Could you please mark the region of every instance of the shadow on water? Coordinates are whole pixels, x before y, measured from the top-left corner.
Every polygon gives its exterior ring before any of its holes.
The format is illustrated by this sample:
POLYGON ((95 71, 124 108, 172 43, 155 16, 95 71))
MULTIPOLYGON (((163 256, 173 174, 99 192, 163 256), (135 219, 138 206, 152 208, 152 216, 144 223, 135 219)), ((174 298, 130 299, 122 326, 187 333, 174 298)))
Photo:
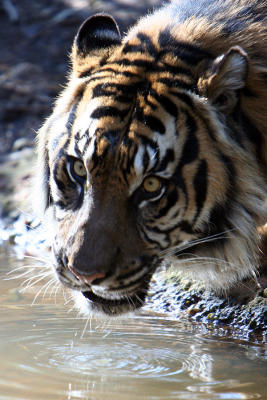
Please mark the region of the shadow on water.
POLYGON ((72 305, 60 288, 56 294, 52 286, 32 304, 38 285, 22 293, 19 287, 22 280, 6 280, 8 271, 24 265, 17 261, 3 254, 0 261, 1 278, 0 283, 0 312, 1 316, 0 339, 0 400, 78 399, 103 400, 165 399, 197 400, 238 399, 267 399, 267 350, 265 346, 238 340, 215 336, 212 332, 198 327, 188 322, 175 321, 162 315, 157 315, 145 310, 138 314, 111 320, 83 319, 72 309, 72 305))

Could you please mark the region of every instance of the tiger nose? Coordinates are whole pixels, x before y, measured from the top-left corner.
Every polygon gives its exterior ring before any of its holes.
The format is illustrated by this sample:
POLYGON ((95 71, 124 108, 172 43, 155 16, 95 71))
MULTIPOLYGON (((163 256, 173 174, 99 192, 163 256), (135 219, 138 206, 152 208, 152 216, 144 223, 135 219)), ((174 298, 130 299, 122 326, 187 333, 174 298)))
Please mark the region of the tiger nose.
POLYGON ((84 283, 91 284, 95 281, 99 279, 101 279, 105 278, 105 274, 103 273, 97 272, 99 273, 93 273, 89 275, 85 274, 81 274, 79 273, 73 268, 69 266, 70 271, 81 281, 84 283))

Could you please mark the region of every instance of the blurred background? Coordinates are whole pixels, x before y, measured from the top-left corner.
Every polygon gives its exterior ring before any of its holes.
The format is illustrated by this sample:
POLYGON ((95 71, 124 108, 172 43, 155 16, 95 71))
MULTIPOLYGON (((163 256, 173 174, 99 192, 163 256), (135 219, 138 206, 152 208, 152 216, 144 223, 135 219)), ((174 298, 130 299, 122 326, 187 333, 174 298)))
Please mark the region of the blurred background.
POLYGON ((162 0, 37 0, 0 0, 0 46, 1 50, 0 63, 0 162, 8 152, 19 150, 26 146, 32 146, 36 131, 42 123, 45 117, 49 115, 54 99, 66 81, 66 76, 69 66, 69 55, 73 39, 81 23, 89 16, 97 12, 107 12, 115 17, 123 34, 142 15, 163 3, 162 0))

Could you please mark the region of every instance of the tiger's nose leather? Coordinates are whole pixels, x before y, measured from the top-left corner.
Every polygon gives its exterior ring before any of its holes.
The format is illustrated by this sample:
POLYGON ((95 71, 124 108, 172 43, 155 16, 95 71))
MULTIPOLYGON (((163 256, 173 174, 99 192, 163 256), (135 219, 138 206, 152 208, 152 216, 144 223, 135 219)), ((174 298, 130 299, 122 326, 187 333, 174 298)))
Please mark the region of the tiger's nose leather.
POLYGON ((95 280, 105 278, 105 274, 103 273, 93 273, 88 275, 84 274, 77 273, 77 272, 74 268, 69 266, 70 271, 81 281, 88 284, 92 284, 95 280))
POLYGON ((69 258, 68 267, 79 279, 86 283, 90 283, 95 279, 103 278, 115 271, 120 257, 120 249, 116 244, 111 231, 104 228, 101 225, 93 231, 91 229, 87 231, 90 241, 84 241, 76 253, 72 254, 69 258))

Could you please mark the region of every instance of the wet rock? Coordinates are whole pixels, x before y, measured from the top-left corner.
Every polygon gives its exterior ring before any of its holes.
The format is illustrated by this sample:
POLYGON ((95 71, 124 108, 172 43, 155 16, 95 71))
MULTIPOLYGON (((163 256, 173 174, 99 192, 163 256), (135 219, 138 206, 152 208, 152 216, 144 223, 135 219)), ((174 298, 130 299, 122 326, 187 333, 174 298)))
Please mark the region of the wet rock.
POLYGON ((244 339, 264 341, 267 336, 267 300, 263 295, 263 291, 256 293, 253 299, 244 304, 238 303, 236 297, 219 297, 215 293, 206 290, 202 287, 193 283, 189 284, 174 276, 166 280, 163 272, 156 275, 151 284, 150 296, 147 300, 147 308, 155 310, 160 313, 164 312, 173 316, 179 319, 186 317, 192 320, 207 324, 211 324, 215 327, 231 330, 234 332, 235 336, 244 339), (186 285, 187 289, 183 290, 186 285))

